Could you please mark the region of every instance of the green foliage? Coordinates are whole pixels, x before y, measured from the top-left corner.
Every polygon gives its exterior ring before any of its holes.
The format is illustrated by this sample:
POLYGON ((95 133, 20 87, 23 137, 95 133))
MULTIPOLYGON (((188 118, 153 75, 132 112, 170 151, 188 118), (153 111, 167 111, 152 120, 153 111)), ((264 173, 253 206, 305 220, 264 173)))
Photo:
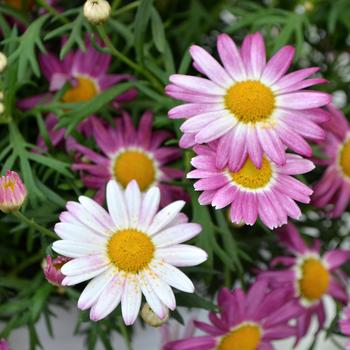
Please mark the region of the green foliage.
MULTIPOLYGON (((0 77, 0 86, 4 93, 5 112, 0 117, 0 162, 2 175, 8 169, 15 169, 20 173, 29 192, 29 198, 22 211, 29 218, 29 222, 23 222, 17 217, 0 214, 0 321, 4 322, 0 337, 7 337, 16 329, 24 326, 28 328, 31 350, 42 348, 36 324, 40 317, 44 319, 50 334, 56 335, 51 323, 53 316, 51 305, 65 306, 77 302, 81 288, 66 288, 63 294, 46 282, 41 271, 40 263, 47 254, 52 254, 50 233, 41 232, 34 223, 51 231, 68 200, 75 200, 82 194, 93 196, 94 192, 84 187, 78 173, 70 170, 75 156, 61 147, 54 148, 44 122, 50 112, 59 118, 57 128, 66 128, 66 136, 72 135, 95 150, 95 145, 77 133, 77 125, 91 115, 98 114, 108 122, 117 115, 110 103, 119 95, 134 86, 138 91, 138 99, 126 105, 136 122, 144 110, 151 109, 155 112, 155 128, 175 131, 175 136, 168 144, 177 144, 180 136, 179 123, 166 118, 167 111, 176 103, 163 93, 171 73, 194 74, 188 49, 195 42, 215 52, 215 38, 219 32, 229 33, 238 42, 249 32, 262 31, 266 40, 269 56, 284 45, 291 44, 297 48, 295 67, 321 66, 323 74, 331 83, 322 88, 329 92, 340 90, 348 97, 344 111, 350 111, 349 63, 343 61, 349 54, 350 4, 348 0, 279 1, 213 0, 170 0, 112 1, 112 17, 103 25, 94 27, 84 19, 81 1, 66 1, 60 3, 60 13, 46 3, 46 14, 22 12, 0 4, 1 49, 8 56, 8 67, 0 77), (48 101, 40 103, 29 111, 17 107, 18 100, 49 91, 49 87, 40 70, 38 54, 49 49, 62 59, 79 47, 84 50, 87 36, 98 51, 110 53, 113 57, 109 72, 131 74, 136 80, 118 84, 99 94, 88 102, 64 104, 61 99, 68 86, 64 86, 48 101), (38 134, 44 139, 49 151, 42 152, 35 146, 38 134), (9 20, 9 16, 23 24, 17 27, 9 20), (29 26, 23 33, 23 25, 29 26), (97 39, 99 35, 104 45, 97 39)), ((226 209, 216 210, 198 204, 198 195, 192 188, 192 182, 185 178, 175 184, 185 187, 191 199, 185 210, 193 221, 202 224, 203 232, 193 241, 208 252, 208 260, 202 266, 186 270, 192 278, 205 283, 205 291, 194 295, 177 294, 177 303, 182 306, 218 311, 212 301, 219 285, 231 287, 236 283, 245 288, 256 266, 267 266, 269 259, 261 252, 265 246, 273 256, 280 252, 274 235, 261 225, 250 227, 234 227, 227 219, 226 209)), ((93 350, 99 340, 107 350, 114 349, 110 339, 114 333, 120 333, 130 345, 133 330, 124 326, 119 309, 100 323, 90 322, 86 311, 79 314, 75 334, 86 334, 87 349, 93 350)), ((309 206, 303 206, 304 218, 299 227, 305 231, 312 226, 328 248, 344 241, 349 234, 348 217, 337 221, 315 213, 309 206)), ((184 157, 175 165, 186 172, 190 170, 190 152, 184 151, 184 157)), ((322 173, 317 170, 305 178, 311 185, 322 173)), ((328 336, 336 332, 337 316, 329 329, 328 336)), ((182 316, 176 311, 171 316, 181 322, 182 316)))

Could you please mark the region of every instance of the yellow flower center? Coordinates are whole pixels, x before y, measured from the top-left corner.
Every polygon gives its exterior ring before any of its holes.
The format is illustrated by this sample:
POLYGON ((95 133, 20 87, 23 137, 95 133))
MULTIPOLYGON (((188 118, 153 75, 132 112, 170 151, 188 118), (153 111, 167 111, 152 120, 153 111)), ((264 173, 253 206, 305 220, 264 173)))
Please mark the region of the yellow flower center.
POLYGON ((6 190, 11 189, 12 192, 14 192, 16 183, 15 182, 15 181, 9 179, 3 183, 3 188, 6 190))
POLYGON ((242 326, 235 329, 222 338, 217 350, 256 350, 260 344, 261 338, 261 332, 258 326, 254 325, 247 324, 242 326))
POLYGON ((275 98, 271 89, 265 85, 258 81, 252 80, 241 82, 235 84, 228 89, 225 98, 225 102, 226 106, 240 122, 247 123, 253 123, 265 121, 270 117, 275 107, 275 98))
POLYGON ((116 158, 114 165, 114 175, 116 180, 125 188, 131 180, 136 180, 141 190, 141 191, 145 191, 149 186, 153 184, 156 178, 156 171, 154 161, 145 153, 140 151, 134 150, 130 150, 122 153, 116 158))
POLYGON ((154 245, 148 235, 135 229, 124 229, 113 234, 108 243, 108 254, 112 262, 121 270, 128 272, 137 273, 149 265, 152 259, 155 249, 154 245))
POLYGON ((330 276, 328 270, 324 266, 321 261, 316 258, 307 258, 303 263, 301 267, 302 273, 302 277, 299 281, 299 287, 301 295, 306 299, 310 301, 316 301, 320 299, 326 292, 328 288, 330 280, 330 276))
POLYGON ((252 161, 248 158, 246 162, 242 168, 237 172, 231 172, 230 174, 233 181, 237 184, 245 188, 254 189, 262 188, 266 186, 270 182, 272 175, 272 169, 269 161, 264 157, 262 163, 262 165, 260 169, 256 167, 252 161))
POLYGON ((98 90, 96 84, 90 79, 89 78, 80 76, 76 78, 76 86, 71 87, 68 91, 66 91, 62 98, 62 101, 66 103, 70 103, 88 101, 94 97, 98 94, 98 90))
POLYGON ((34 5, 34 1, 32 0, 5 0, 5 3, 9 6, 17 10, 24 10, 26 9, 31 10, 34 5))
POLYGON ((344 144, 341 148, 340 152, 340 156, 339 163, 342 170, 345 175, 346 176, 350 178, 350 137, 344 144))

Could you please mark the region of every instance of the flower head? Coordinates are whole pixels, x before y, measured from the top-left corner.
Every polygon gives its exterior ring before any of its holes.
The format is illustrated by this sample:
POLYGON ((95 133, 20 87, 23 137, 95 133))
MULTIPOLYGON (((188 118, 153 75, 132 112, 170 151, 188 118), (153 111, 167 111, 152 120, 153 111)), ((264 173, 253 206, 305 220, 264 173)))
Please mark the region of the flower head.
POLYGON ((6 175, 0 178, 0 210, 6 213, 18 210, 22 205, 26 198, 27 192, 26 188, 18 174, 14 171, 7 170, 6 175))
POLYGON ((207 255, 202 249, 181 243, 197 235, 202 230, 200 225, 187 222, 187 218, 180 212, 185 203, 181 201, 173 202, 158 212, 161 191, 156 187, 150 188, 145 194, 141 193, 136 181, 130 182, 124 192, 115 181, 108 181, 106 198, 109 213, 89 197, 79 196, 79 202, 67 202, 67 211, 60 215, 61 222, 55 225, 55 231, 62 240, 54 242, 53 249, 59 254, 73 259, 62 266, 61 271, 65 276, 62 285, 74 285, 91 279, 79 298, 78 307, 84 310, 90 308, 90 319, 99 320, 107 316, 121 303, 122 314, 126 325, 132 325, 138 316, 143 293, 147 302, 158 317, 164 319, 169 309, 174 310, 176 306, 175 296, 170 286, 189 293, 195 291, 191 280, 175 266, 195 266, 206 260, 207 255))
POLYGON ((286 154, 286 165, 278 166, 265 156, 260 169, 248 158, 239 171, 232 171, 227 168, 218 169, 216 162, 218 151, 216 142, 208 145, 201 145, 193 147, 197 155, 191 162, 196 169, 187 174, 188 178, 200 179, 194 185, 195 189, 203 192, 199 198, 201 205, 211 204, 218 209, 231 204, 230 215, 232 222, 239 224, 243 221, 252 226, 259 216, 264 224, 270 228, 275 228, 288 222, 288 216, 299 219, 301 211, 294 201, 309 203, 312 190, 291 176, 308 172, 314 168, 313 163, 296 155, 286 154))
POLYGON ((104 0, 87 0, 84 5, 84 15, 89 22, 93 24, 99 24, 105 22, 109 17, 111 13, 111 7, 108 1, 104 0))
POLYGON ((327 130, 326 135, 326 140, 321 144, 328 159, 322 162, 328 166, 322 178, 314 187, 314 194, 312 200, 314 205, 323 209, 326 205, 331 205, 329 213, 333 217, 338 217, 345 211, 347 206, 350 201, 350 124, 342 112, 338 110, 335 106, 329 104, 328 109, 331 113, 331 118, 329 122, 325 124, 327 130))
MULTIPOLYGON (((340 331, 341 331, 343 335, 350 336, 350 307, 346 307, 343 311, 343 314, 341 319, 339 322, 340 331)), ((346 345, 346 350, 350 350, 350 340, 346 345)))
POLYGON ((322 92, 303 90, 307 87, 326 82, 321 78, 305 79, 317 72, 319 68, 306 68, 285 75, 294 58, 294 48, 290 46, 282 47, 266 64, 266 58, 264 42, 261 33, 246 36, 240 50, 228 35, 222 34, 218 37, 217 44, 219 54, 223 67, 207 52, 203 48, 193 45, 190 50, 196 69, 208 77, 208 79, 199 77, 176 74, 170 77, 171 84, 166 87, 166 91, 169 96, 188 102, 169 111, 169 118, 187 118, 181 128, 184 133, 180 143, 183 148, 219 139, 216 162, 217 168, 224 168, 228 163, 231 170, 236 171, 242 167, 248 156, 256 167, 261 168, 265 154, 274 162, 281 166, 286 161, 285 148, 288 147, 301 155, 310 156, 313 152, 305 139, 321 140, 324 136, 324 131, 317 125, 328 119, 328 113, 318 108, 330 102, 330 96, 322 92))
POLYGON ((348 296, 345 287, 337 275, 337 269, 350 259, 350 251, 338 249, 334 249, 327 252, 322 256, 320 252, 320 242, 315 240, 313 246, 310 247, 305 244, 294 225, 289 224, 278 230, 279 237, 282 243, 293 256, 277 257, 272 263, 272 268, 279 264, 286 266, 286 269, 274 269, 261 273, 260 278, 269 280, 273 287, 283 287, 290 290, 304 310, 303 314, 299 317, 297 327, 298 331, 297 335, 299 339, 305 336, 309 328, 312 314, 316 314, 318 318, 320 330, 322 328, 325 320, 325 311, 322 299, 327 294, 344 303, 348 301, 348 296))
POLYGON ((209 315, 210 324, 196 321, 195 326, 208 335, 194 337, 169 343, 166 347, 166 350, 195 350, 199 349, 214 350, 244 350, 273 349, 271 342, 275 340, 282 339, 295 335, 295 329, 287 323, 299 314, 301 310, 299 306, 293 301, 289 301, 290 296, 284 289, 268 290, 266 281, 258 281, 253 284, 246 295, 242 289, 236 289, 232 292, 226 289, 222 289, 219 293, 218 298, 219 314, 212 312, 209 315))
POLYGON ((62 286, 62 282, 65 276, 61 273, 61 268, 64 264, 70 260, 70 259, 62 256, 58 256, 57 258, 52 259, 52 257, 51 256, 47 256, 43 264, 43 270, 45 277, 49 283, 50 283, 55 286, 61 287, 62 286))
POLYGON ((1 339, 0 342, 0 350, 10 350, 9 344, 7 340, 3 339, 1 339))
MULTIPOLYGON (((86 47, 86 51, 78 49, 67 54, 63 60, 61 60, 51 53, 41 54, 39 58, 41 70, 43 74, 49 82, 49 92, 43 94, 30 97, 19 101, 18 106, 24 109, 29 109, 40 103, 47 103, 52 97, 52 93, 58 91, 67 83, 71 86, 62 96, 61 102, 66 103, 87 102, 102 92, 115 85, 121 82, 131 80, 132 76, 125 74, 109 74, 108 71, 111 59, 110 55, 96 50, 92 45, 88 37, 85 43, 86 47)), ((53 128, 53 121, 57 122, 57 118, 52 112, 49 116, 50 120, 47 124, 50 134, 52 134, 52 145, 56 146, 61 143, 64 139, 65 130, 57 130, 53 128)), ((131 89, 118 96, 113 102, 114 106, 118 107, 120 103, 132 100, 137 94, 135 89, 131 89)), ((91 136, 91 118, 88 118, 78 125, 78 131, 82 132, 85 136, 91 136)), ((40 137, 38 143, 42 145, 44 142, 40 137)))
POLYGON ((98 146, 105 155, 98 154, 81 145, 77 144, 73 147, 92 163, 87 163, 80 160, 74 165, 72 169, 82 171, 82 178, 86 186, 98 189, 96 200, 102 202, 104 198, 104 188, 109 179, 113 179, 125 189, 131 180, 136 180, 140 189, 144 192, 152 186, 157 185, 161 191, 161 205, 167 204, 174 199, 185 199, 186 195, 181 188, 164 183, 183 176, 182 171, 167 166, 167 163, 175 160, 181 156, 180 149, 173 147, 164 147, 160 145, 172 135, 166 131, 152 131, 153 116, 151 112, 145 112, 141 118, 136 130, 129 115, 124 112, 122 118, 116 119, 116 127, 107 126, 97 119, 93 119, 94 137, 98 146))

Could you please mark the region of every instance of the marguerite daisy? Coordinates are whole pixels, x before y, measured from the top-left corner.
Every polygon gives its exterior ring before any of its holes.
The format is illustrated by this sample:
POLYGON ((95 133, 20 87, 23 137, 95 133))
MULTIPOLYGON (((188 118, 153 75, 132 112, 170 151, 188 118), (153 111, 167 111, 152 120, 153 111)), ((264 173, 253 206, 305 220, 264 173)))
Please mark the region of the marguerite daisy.
MULTIPOLYGON (((350 334, 350 307, 348 306, 345 308, 344 308, 342 316, 340 321, 339 322, 339 326, 341 333, 349 338, 350 334)), ((350 341, 348 341, 346 345, 346 350, 350 350, 350 341)))
POLYGON ((246 295, 241 288, 236 289, 232 292, 226 289, 222 289, 218 295, 218 305, 221 313, 217 314, 210 312, 209 317, 211 324, 195 321, 195 326, 208 335, 191 337, 187 339, 175 341, 166 345, 165 350, 273 350, 272 341, 281 339, 285 339, 295 335, 296 329, 288 324, 289 321, 299 315, 301 308, 290 297, 284 289, 278 289, 271 291, 264 280, 253 283, 246 295))
POLYGON ((193 148, 198 155, 192 159, 191 163, 196 169, 187 174, 187 178, 200 179, 193 185, 197 191, 203 191, 199 198, 200 204, 204 205, 211 204, 218 209, 223 208, 231 204, 230 215, 232 222, 239 224, 243 222, 252 226, 259 216, 263 223, 270 228, 275 228, 288 222, 288 216, 299 219, 301 212, 295 201, 309 203, 312 190, 298 180, 291 176, 305 173, 311 171, 314 167, 312 162, 303 158, 298 155, 286 154, 286 163, 281 166, 275 164, 265 155, 260 169, 248 158, 239 171, 233 171, 228 168, 217 168, 216 161, 218 152, 217 147, 217 142, 213 142, 208 145, 198 145, 193 148))
POLYGON ((305 139, 321 140, 324 136, 324 132, 317 124, 328 120, 328 113, 318 108, 330 102, 330 96, 323 92, 303 90, 307 87, 326 82, 321 78, 305 79, 319 70, 316 68, 307 68, 285 75, 294 58, 294 48, 290 46, 282 47, 266 64, 266 59, 264 42, 261 33, 246 36, 240 51, 228 35, 222 33, 218 38, 217 44, 219 55, 224 68, 206 51, 198 46, 192 46, 190 50, 196 70, 206 75, 209 79, 199 77, 176 74, 170 77, 171 84, 166 87, 167 94, 174 98, 188 102, 169 110, 169 118, 187 118, 181 128, 184 133, 180 143, 183 148, 219 139, 216 164, 220 169, 228 163, 231 170, 240 170, 248 156, 255 165, 261 168, 265 154, 274 162, 280 165, 286 162, 285 146, 302 155, 309 156, 313 153, 305 139))
POLYGON ((328 108, 332 115, 330 121, 325 124, 326 131, 326 138, 321 145, 328 159, 321 162, 329 166, 320 181, 316 185, 314 189, 314 194, 312 200, 314 205, 320 208, 325 208, 329 203, 331 207, 329 212, 331 216, 336 217, 340 216, 346 209, 350 201, 350 125, 344 114, 333 105, 329 105, 328 108))
POLYGON ((323 302, 323 297, 327 294, 344 303, 348 302, 348 297, 344 283, 340 279, 336 272, 345 263, 350 259, 350 251, 338 249, 334 249, 327 252, 322 256, 320 252, 320 242, 316 239, 312 247, 308 247, 300 236, 295 226, 290 223, 278 230, 279 237, 282 243, 294 257, 290 256, 278 257, 272 261, 272 268, 279 264, 286 266, 286 269, 280 270, 275 269, 262 273, 258 278, 268 279, 272 287, 289 289, 294 295, 304 310, 297 322, 297 338, 298 340, 305 336, 310 326, 312 315, 317 315, 319 322, 319 329, 323 327, 325 320, 325 310, 323 302))
POLYGON ((158 212, 161 191, 155 186, 142 195, 136 181, 131 181, 124 192, 115 181, 108 182, 106 196, 109 213, 93 200, 83 196, 79 197, 79 202, 67 202, 67 211, 62 213, 60 217, 61 222, 55 225, 55 231, 62 240, 53 243, 53 248, 57 253, 72 259, 60 268, 65 277, 61 285, 74 285, 91 279, 79 298, 78 307, 83 310, 90 308, 90 318, 96 321, 106 317, 121 303, 123 319, 127 325, 133 324, 138 316, 143 293, 147 302, 158 317, 163 318, 167 315, 167 308, 174 310, 176 306, 175 296, 170 286, 189 293, 194 292, 194 287, 190 279, 174 266, 195 266, 206 260, 207 255, 202 249, 181 243, 197 235, 202 230, 200 225, 187 222, 186 217, 180 212, 184 205, 184 201, 173 202, 158 212))
POLYGON ((79 144, 72 146, 84 157, 79 159, 73 166, 74 170, 81 171, 81 176, 86 186, 97 189, 96 201, 102 202, 104 198, 104 188, 109 179, 115 179, 124 189, 131 180, 136 180, 142 192, 154 185, 160 186, 161 194, 161 207, 176 199, 183 199, 187 198, 185 193, 181 187, 165 183, 183 176, 183 171, 170 167, 166 164, 182 156, 178 148, 160 146, 172 134, 165 130, 152 131, 153 115, 148 111, 142 115, 137 130, 133 125, 131 117, 124 111, 122 118, 116 119, 116 127, 106 126, 97 118, 93 120, 94 137, 98 146, 105 155, 98 154, 79 144), (92 163, 85 163, 87 158, 92 163))

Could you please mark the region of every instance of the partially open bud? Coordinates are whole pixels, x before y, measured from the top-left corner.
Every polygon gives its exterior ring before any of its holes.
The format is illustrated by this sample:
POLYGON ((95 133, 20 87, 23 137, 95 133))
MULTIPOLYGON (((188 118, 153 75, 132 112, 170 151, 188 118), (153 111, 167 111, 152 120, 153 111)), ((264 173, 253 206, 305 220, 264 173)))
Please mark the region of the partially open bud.
POLYGON ((22 205, 26 198, 27 194, 27 190, 18 174, 14 171, 7 170, 6 175, 0 178, 0 210, 6 213, 18 210, 22 205))
POLYGON ((93 24, 98 24, 102 23, 108 19, 111 13, 111 8, 109 3, 105 0, 87 0, 84 5, 84 15, 89 22, 93 24))
POLYGON ((60 287, 62 286, 62 282, 65 276, 62 274, 61 269, 64 264, 70 260, 68 257, 59 256, 53 260, 51 256, 47 256, 43 261, 42 266, 44 274, 48 282, 55 286, 60 287))
POLYGON ((158 317, 150 307, 148 303, 145 303, 141 311, 141 316, 145 323, 153 327, 159 327, 166 323, 168 321, 169 317, 169 312, 167 309, 165 317, 162 319, 158 317))
POLYGON ((2 339, 0 341, 0 350, 7 350, 11 349, 9 347, 9 343, 6 341, 8 340, 2 339))
POLYGON ((1 51, 0 54, 0 73, 3 72, 6 67, 7 63, 7 58, 1 51))

